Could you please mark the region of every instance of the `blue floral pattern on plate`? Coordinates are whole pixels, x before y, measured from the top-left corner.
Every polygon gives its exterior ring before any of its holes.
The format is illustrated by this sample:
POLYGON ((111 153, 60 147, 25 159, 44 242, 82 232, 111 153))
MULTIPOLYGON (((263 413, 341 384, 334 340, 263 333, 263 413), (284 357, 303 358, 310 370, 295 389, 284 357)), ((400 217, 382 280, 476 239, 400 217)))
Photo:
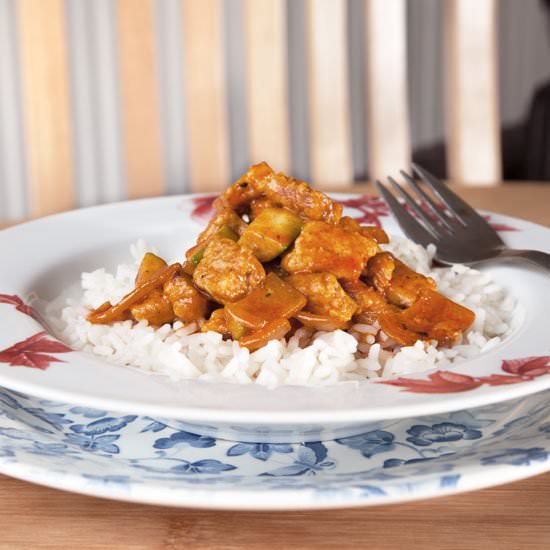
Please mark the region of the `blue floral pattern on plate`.
POLYGON ((374 504, 421 498, 478 488, 536 474, 550 469, 550 392, 468 411, 387 422, 380 427, 355 436, 327 442, 284 444, 230 442, 184 430, 179 422, 113 413, 38 399, 0 388, 0 471, 9 475, 73 491, 135 501, 187 506, 251 509, 315 508, 374 504))

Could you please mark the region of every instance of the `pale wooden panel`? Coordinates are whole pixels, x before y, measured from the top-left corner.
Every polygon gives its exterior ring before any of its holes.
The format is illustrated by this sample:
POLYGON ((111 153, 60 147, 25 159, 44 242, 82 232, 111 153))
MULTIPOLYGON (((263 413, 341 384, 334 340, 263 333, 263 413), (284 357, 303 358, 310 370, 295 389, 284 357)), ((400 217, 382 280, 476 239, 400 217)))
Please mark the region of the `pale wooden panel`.
POLYGON ((497 53, 497 0, 450 0, 446 3, 447 47, 447 115, 449 132, 447 154, 450 178, 464 184, 477 184, 494 185, 498 183, 501 177, 500 144, 498 98, 497 53))
POLYGON ((20 0, 16 3, 19 29, 25 138, 25 144, 28 157, 28 176, 30 191, 30 216, 42 216, 73 207, 75 195, 73 184, 73 170, 71 140, 70 105, 63 0, 20 0))
POLYGON ((246 0, 244 6, 246 46, 247 88, 250 152, 251 162, 255 163, 263 160, 267 162, 277 171, 287 172, 289 165, 289 137, 287 72, 286 0, 246 0))
POLYGON ((189 144, 189 151, 191 186, 194 191, 221 190, 228 182, 229 170, 227 120, 225 98, 222 30, 223 3, 219 0, 183 0, 183 20, 185 72, 184 86, 187 105, 186 119, 189 144))
POLYGON ((388 175, 396 175, 400 169, 407 168, 410 162, 410 134, 407 92, 406 21, 406 0, 366 0, 366 88, 368 143, 368 158, 369 174, 371 179, 384 178, 388 175))
POLYGON ((160 124, 155 57, 155 45, 153 28, 154 4, 153 0, 117 0, 117 17, 119 41, 120 79, 123 128, 128 194, 131 198, 161 194, 163 190, 163 174, 161 157, 160 124))
POLYGON ((310 133, 312 180, 318 184, 347 185, 352 179, 351 134, 349 112, 348 67, 346 29, 347 3, 343 0, 308 0, 307 15, 309 58, 310 133))

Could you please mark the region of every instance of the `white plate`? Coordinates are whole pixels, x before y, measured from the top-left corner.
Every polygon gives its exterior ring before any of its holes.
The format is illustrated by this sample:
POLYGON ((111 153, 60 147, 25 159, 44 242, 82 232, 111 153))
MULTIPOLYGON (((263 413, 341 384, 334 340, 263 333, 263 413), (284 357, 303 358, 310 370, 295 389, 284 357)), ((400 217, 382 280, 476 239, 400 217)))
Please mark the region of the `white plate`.
POLYGON ((469 411, 387 422, 378 429, 336 441, 295 444, 234 443, 186 432, 176 420, 165 423, 146 417, 135 417, 42 400, 0 389, 0 472, 43 485, 108 498, 163 505, 222 509, 263 510, 313 509, 385 504, 445 495, 491 486, 550 471, 550 397, 549 392, 469 411))
MULTIPOLYGON (((191 381, 175 382, 106 363, 98 358, 51 344, 51 337, 37 335, 43 329, 26 306, 34 295, 50 301, 68 285, 74 285, 81 272, 104 266, 111 268, 127 256, 128 245, 143 236, 168 256, 181 254, 200 230, 210 203, 209 197, 189 196, 151 199, 114 204, 75 211, 46 218, 0 232, 0 316, 0 385, 44 398, 109 410, 185 420, 193 430, 230 439, 249 441, 312 441, 344 436, 364 431, 367 425, 387 419, 408 417, 474 407, 527 395, 550 387, 550 345, 546 325, 550 302, 548 274, 526 266, 500 265, 488 269, 495 280, 510 290, 527 313, 524 322, 506 342, 475 359, 432 374, 411 375, 398 386, 377 382, 346 384, 323 388, 281 387, 273 390, 257 386, 191 381), (24 362, 32 351, 45 370, 12 365, 24 362), (39 356, 55 356, 55 362, 39 356)), ((493 215, 490 221, 515 230, 502 233, 512 247, 550 250, 550 230, 521 220, 493 215)), ((339 199, 353 199, 350 214, 363 217, 363 221, 380 220, 388 233, 400 233, 398 228, 379 199, 340 194, 339 199)))

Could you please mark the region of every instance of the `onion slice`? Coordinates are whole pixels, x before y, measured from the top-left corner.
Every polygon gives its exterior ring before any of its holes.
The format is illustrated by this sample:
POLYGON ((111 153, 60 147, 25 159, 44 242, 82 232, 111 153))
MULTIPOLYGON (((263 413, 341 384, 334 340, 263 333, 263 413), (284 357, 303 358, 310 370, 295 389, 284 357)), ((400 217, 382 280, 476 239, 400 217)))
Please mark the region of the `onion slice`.
POLYGON ((328 316, 316 314, 305 311, 302 310, 294 315, 294 318, 307 327, 312 328, 318 331, 332 331, 340 329, 344 330, 349 327, 349 322, 345 321, 337 320, 328 316))

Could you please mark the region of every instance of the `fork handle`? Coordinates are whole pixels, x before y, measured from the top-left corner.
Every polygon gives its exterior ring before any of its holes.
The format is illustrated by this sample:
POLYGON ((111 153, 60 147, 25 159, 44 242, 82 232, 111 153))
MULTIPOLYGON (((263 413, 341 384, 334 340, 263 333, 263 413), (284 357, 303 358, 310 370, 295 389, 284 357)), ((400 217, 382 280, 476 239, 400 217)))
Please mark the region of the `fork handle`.
POLYGON ((537 265, 550 271, 550 254, 541 251, 531 250, 518 250, 505 248, 500 253, 498 257, 516 259, 521 259, 537 265))

